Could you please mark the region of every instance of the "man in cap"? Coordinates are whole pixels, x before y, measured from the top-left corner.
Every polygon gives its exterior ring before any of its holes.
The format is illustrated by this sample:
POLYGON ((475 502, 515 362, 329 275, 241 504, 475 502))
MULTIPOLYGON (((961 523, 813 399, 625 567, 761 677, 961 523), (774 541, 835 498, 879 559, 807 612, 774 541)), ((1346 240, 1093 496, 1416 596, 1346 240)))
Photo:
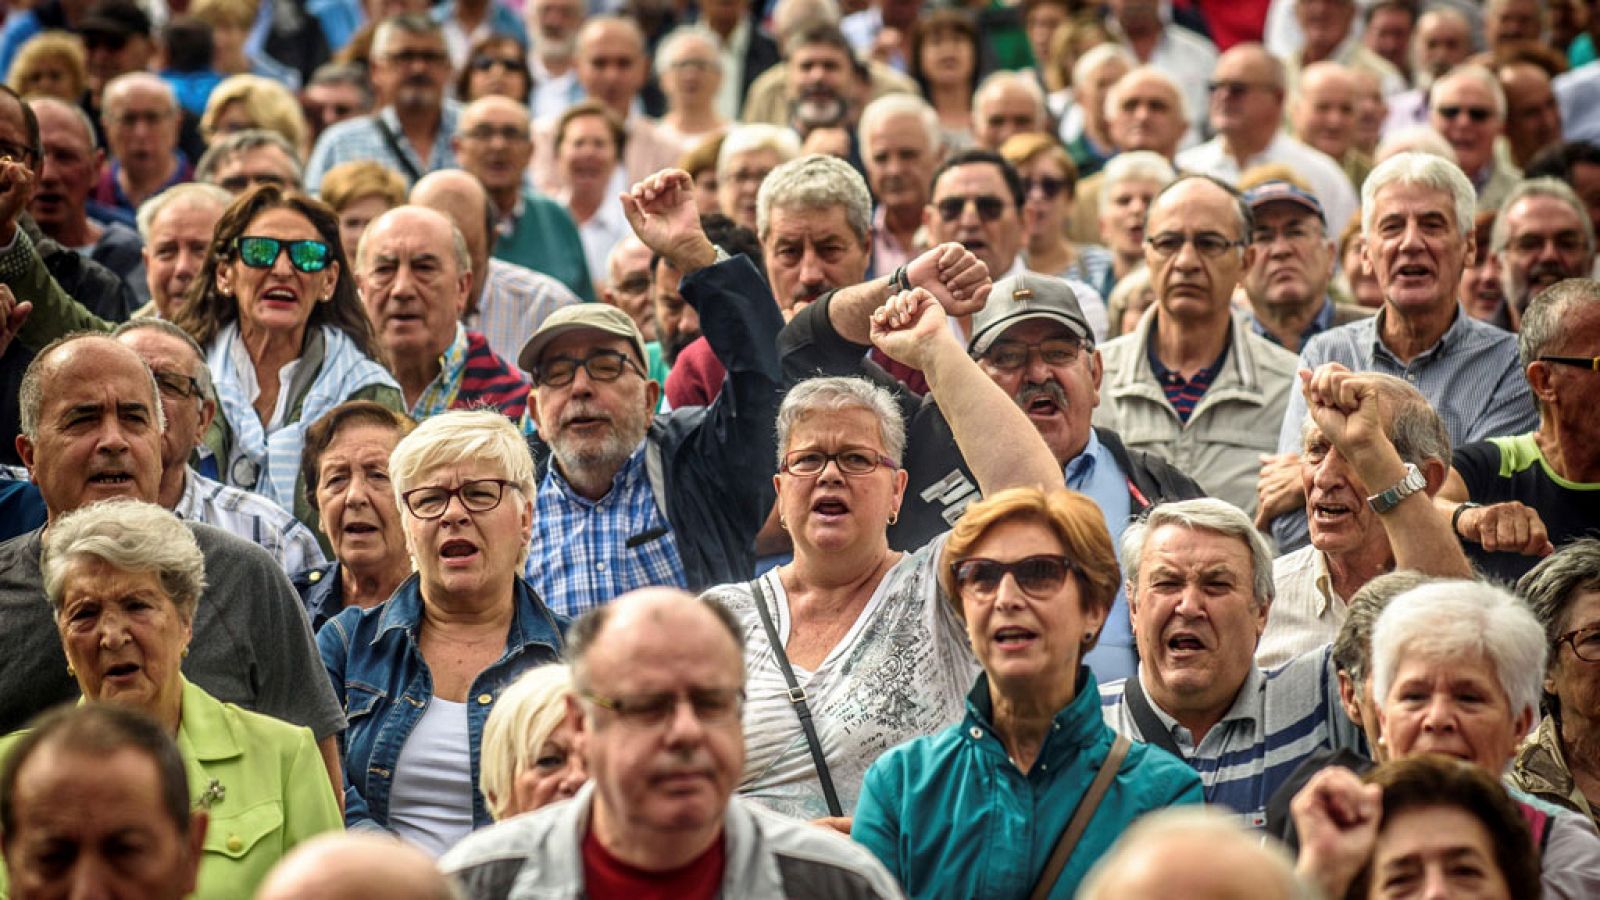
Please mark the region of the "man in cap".
POLYGON ((1371 315, 1367 309, 1335 303, 1329 291, 1336 247, 1328 235, 1322 206, 1315 196, 1287 181, 1269 181, 1243 194, 1253 213, 1254 225, 1248 240, 1257 252, 1242 282, 1250 299, 1252 327, 1255 333, 1295 353, 1305 341, 1327 329, 1371 315))

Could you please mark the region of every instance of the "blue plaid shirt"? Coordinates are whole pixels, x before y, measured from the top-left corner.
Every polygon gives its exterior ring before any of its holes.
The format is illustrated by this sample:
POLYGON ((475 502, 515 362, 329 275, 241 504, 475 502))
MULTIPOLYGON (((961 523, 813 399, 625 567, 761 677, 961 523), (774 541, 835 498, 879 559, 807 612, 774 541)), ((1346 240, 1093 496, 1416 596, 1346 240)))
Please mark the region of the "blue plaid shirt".
POLYGON ((645 457, 647 444, 643 441, 614 478, 610 491, 596 503, 576 494, 553 461, 538 489, 531 549, 526 565, 526 577, 553 612, 574 618, 633 589, 653 585, 687 587, 687 577, 670 524, 659 509, 647 473, 645 457))

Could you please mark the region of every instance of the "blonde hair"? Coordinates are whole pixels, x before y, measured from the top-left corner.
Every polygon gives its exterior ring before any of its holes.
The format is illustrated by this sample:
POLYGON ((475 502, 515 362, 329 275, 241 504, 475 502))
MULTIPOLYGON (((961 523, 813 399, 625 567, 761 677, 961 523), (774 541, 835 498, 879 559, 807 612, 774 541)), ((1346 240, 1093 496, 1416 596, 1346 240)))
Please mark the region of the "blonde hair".
POLYGON ((253 0, 196 0, 189 10, 189 14, 215 27, 226 26, 247 30, 253 25, 259 10, 258 3, 253 0))
POLYGON ((294 149, 297 156, 305 158, 309 130, 302 108, 292 93, 276 81, 249 74, 240 74, 227 77, 210 94, 200 125, 201 136, 210 144, 217 138, 217 124, 226 109, 234 103, 241 104, 253 127, 280 134, 294 149))
MULTIPOLYGON (((500 412, 489 409, 448 411, 425 420, 399 441, 390 455, 390 476, 397 503, 404 517, 412 516, 402 496, 429 474, 441 468, 470 461, 486 463, 498 470, 500 476, 521 492, 525 503, 531 504, 535 497, 534 465, 527 445, 519 430, 500 412)), ((530 549, 524 540, 518 570, 530 549)))
POLYGON ((20 95, 31 93, 23 81, 37 68, 48 62, 58 62, 67 69, 69 77, 68 89, 73 96, 60 98, 75 104, 87 88, 86 53, 81 39, 75 34, 65 31, 53 30, 38 34, 24 43, 18 51, 7 74, 7 85, 20 95))
POLYGON ((407 195, 406 183, 398 173, 372 160, 357 160, 336 165, 327 171, 319 186, 319 199, 338 213, 351 204, 370 196, 381 196, 392 208, 406 204, 407 195))
POLYGON ((515 777, 535 762, 544 744, 566 718, 566 698, 573 690, 572 671, 567 664, 553 663, 529 669, 503 690, 485 724, 481 740, 479 788, 487 803, 491 816, 497 821, 506 817, 512 800, 515 777))

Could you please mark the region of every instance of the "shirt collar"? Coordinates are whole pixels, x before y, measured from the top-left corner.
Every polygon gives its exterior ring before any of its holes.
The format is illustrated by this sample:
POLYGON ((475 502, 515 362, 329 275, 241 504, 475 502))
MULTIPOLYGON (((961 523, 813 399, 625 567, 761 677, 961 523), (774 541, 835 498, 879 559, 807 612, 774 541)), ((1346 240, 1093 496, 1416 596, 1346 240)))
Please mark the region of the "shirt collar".
POLYGON ((1069 486, 1080 485, 1089 479, 1094 471, 1101 445, 1093 428, 1090 428, 1086 444, 1078 455, 1067 462, 1064 468, 1065 481, 1069 486))
MULTIPOLYGON (((1450 351, 1471 326, 1467 322, 1469 317, 1464 314, 1459 305, 1452 305, 1452 322, 1436 343, 1412 359, 1412 364, 1429 361, 1450 351)), ((1373 327, 1372 347, 1374 356, 1381 352, 1395 361, 1397 365, 1404 366, 1382 340, 1383 331, 1386 318, 1390 310, 1386 304, 1380 308, 1372 319, 1373 327)))
MULTIPOLYGON (((1265 675, 1252 659, 1249 670, 1230 707, 1218 721, 1217 725, 1236 720, 1258 721, 1260 705, 1259 696, 1265 684, 1265 675)), ((1180 723, 1152 700, 1149 705, 1151 709, 1169 732, 1180 723)), ((1141 679, 1141 688, 1149 697, 1149 689, 1143 686, 1142 676, 1146 666, 1141 661, 1135 676, 1141 679)), ((1200 741, 1193 741, 1197 746, 1200 741)))

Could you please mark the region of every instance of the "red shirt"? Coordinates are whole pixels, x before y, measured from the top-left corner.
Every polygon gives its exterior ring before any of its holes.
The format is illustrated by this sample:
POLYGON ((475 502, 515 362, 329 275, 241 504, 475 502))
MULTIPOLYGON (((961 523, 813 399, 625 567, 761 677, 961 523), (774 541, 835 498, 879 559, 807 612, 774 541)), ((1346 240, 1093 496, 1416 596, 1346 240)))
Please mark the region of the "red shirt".
POLYGON ((591 828, 584 838, 582 849, 585 895, 592 900, 675 900, 679 898, 715 898, 719 894, 725 866, 725 836, 721 832, 705 852, 684 867, 662 872, 655 872, 639 869, 617 859, 602 846, 591 828))

